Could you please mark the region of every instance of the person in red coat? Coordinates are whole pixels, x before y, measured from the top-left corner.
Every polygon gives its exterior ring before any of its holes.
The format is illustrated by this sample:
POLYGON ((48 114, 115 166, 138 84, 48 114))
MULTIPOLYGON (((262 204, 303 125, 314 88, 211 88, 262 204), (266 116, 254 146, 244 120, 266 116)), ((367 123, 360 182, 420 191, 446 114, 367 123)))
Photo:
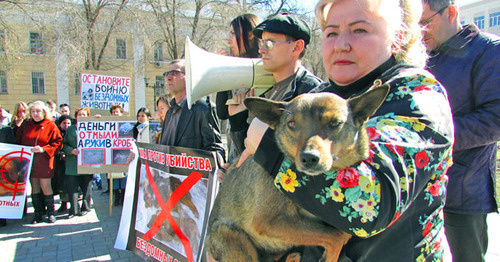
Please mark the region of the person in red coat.
POLYGON ((34 153, 30 181, 32 189, 32 201, 35 211, 35 215, 32 223, 38 223, 42 221, 42 216, 45 204, 49 223, 54 223, 56 219, 54 215, 54 201, 53 192, 51 186, 51 179, 54 175, 54 157, 58 151, 62 148, 62 137, 59 130, 52 120, 52 116, 46 105, 41 101, 34 101, 29 108, 30 116, 30 120, 24 122, 19 128, 16 133, 16 143, 33 147, 32 152, 34 153))

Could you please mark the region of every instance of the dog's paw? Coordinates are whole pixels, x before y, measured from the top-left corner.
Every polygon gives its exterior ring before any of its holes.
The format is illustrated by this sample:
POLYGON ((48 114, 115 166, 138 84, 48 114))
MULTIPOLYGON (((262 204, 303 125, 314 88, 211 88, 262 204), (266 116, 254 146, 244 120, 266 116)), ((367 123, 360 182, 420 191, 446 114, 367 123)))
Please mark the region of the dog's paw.
POLYGON ((286 259, 285 262, 300 262, 301 258, 301 254, 299 252, 296 252, 289 254, 286 259))

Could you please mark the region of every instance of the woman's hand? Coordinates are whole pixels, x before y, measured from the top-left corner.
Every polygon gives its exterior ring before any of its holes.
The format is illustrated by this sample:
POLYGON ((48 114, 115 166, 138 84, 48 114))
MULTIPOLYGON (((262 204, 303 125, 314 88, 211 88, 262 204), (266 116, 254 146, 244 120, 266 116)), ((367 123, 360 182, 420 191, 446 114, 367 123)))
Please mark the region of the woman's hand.
POLYGON ((37 145, 33 147, 32 150, 33 153, 43 153, 44 151, 44 149, 38 145, 37 145))
POLYGON ((243 111, 247 109, 245 105, 244 104, 244 99, 248 97, 253 97, 254 95, 254 89, 250 89, 250 91, 248 92, 241 92, 233 94, 232 100, 233 99, 234 100, 236 104, 234 105, 229 105, 228 108, 228 113, 231 117, 232 116, 243 111))
POLYGON ((224 49, 219 49, 216 53, 219 55, 229 56, 230 55, 228 51, 224 49))
POLYGON ((70 153, 73 155, 78 155, 78 153, 79 153, 77 148, 74 148, 73 151, 72 149, 70 153))
POLYGON ((135 154, 131 148, 128 156, 127 159, 127 165, 129 165, 135 158, 135 154))
POLYGON ((247 137, 245 140, 245 149, 242 153, 237 163, 236 167, 240 167, 243 163, 249 156, 254 155, 261 141, 264 134, 269 126, 263 122, 256 118, 251 122, 251 123, 247 132, 247 137))

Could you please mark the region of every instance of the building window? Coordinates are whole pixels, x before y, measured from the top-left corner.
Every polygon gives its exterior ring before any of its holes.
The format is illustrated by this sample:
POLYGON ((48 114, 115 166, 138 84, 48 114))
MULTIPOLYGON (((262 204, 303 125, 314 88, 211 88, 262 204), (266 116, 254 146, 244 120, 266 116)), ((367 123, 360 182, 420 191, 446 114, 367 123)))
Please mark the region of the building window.
POLYGON ((0 71, 0 94, 6 94, 8 93, 7 78, 6 73, 4 71, 0 71))
POLYGON ((116 58, 119 59, 125 59, 127 58, 126 53, 126 43, 124 39, 116 39, 116 58))
POLYGON ((163 43, 161 42, 157 42, 155 43, 154 52, 154 61, 163 61, 163 43))
POLYGON ((2 52, 6 50, 5 48, 6 42, 5 29, 0 29, 0 52, 2 52))
POLYGON ((491 27, 498 26, 500 25, 500 12, 495 12, 497 13, 490 14, 489 22, 489 26, 491 27))
POLYGON ((485 17, 483 16, 478 16, 480 17, 475 17, 474 20, 474 22, 479 29, 484 29, 484 21, 485 17))
POLYGON ((74 76, 74 93, 75 95, 79 95, 80 93, 80 88, 81 86, 80 81, 81 81, 80 77, 80 73, 75 73, 74 76))
POLYGON ((43 46, 42 35, 39 33, 30 32, 30 52, 33 54, 43 54, 43 46))
POLYGON ((34 94, 45 94, 44 74, 43 72, 31 72, 32 92, 34 94))

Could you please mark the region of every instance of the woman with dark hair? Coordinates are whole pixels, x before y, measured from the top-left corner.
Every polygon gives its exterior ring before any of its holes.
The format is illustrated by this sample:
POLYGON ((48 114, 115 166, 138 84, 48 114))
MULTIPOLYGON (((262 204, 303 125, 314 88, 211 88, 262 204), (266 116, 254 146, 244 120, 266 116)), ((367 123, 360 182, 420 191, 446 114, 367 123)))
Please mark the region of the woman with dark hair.
MULTIPOLYGON (((247 123, 248 111, 240 109, 234 105, 226 105, 227 100, 232 98, 233 94, 240 92, 246 92, 246 89, 238 89, 238 90, 218 92, 216 98, 217 114, 220 119, 223 120, 229 119, 230 130, 229 134, 231 143, 230 142, 229 155, 229 162, 241 154, 244 149, 244 142, 249 124, 247 123)), ((229 37, 227 43, 230 49, 230 54, 233 56, 249 58, 255 58, 259 57, 258 38, 253 35, 252 31, 260 22, 259 18, 253 14, 243 14, 231 20, 229 37)), ((224 50, 219 50, 218 54, 225 55, 230 55, 224 50)))
POLYGON ((149 128, 149 119, 151 118, 151 114, 149 110, 147 108, 143 107, 138 110, 137 115, 137 121, 135 125, 134 124, 133 135, 134 139, 138 142, 150 143, 149 128))
MULTIPOLYGON (((63 140, 63 150, 66 155, 66 167, 65 172, 66 176, 66 192, 68 193, 70 205, 69 218, 76 216, 82 216, 88 213, 91 208, 90 206, 92 194, 92 184, 93 174, 78 174, 77 169, 77 157, 79 153, 77 146, 77 125, 71 125, 66 129, 66 134, 63 140), (82 204, 81 209, 78 203, 79 189, 80 187, 82 191, 82 204)), ((75 117, 77 120, 81 117, 86 117, 90 116, 90 110, 87 108, 78 108, 75 112, 75 117)))
MULTIPOLYGON (((67 211, 67 204, 69 201, 69 197, 65 188, 65 182, 66 178, 65 174, 66 164, 66 154, 62 150, 57 153, 55 157, 54 168, 54 176, 52 180, 52 187, 55 195, 59 194, 61 202, 61 204, 57 212, 62 213, 67 211)), ((61 115, 56 122, 58 126, 64 141, 65 133, 69 126, 71 126, 74 121, 69 115, 61 115)))

